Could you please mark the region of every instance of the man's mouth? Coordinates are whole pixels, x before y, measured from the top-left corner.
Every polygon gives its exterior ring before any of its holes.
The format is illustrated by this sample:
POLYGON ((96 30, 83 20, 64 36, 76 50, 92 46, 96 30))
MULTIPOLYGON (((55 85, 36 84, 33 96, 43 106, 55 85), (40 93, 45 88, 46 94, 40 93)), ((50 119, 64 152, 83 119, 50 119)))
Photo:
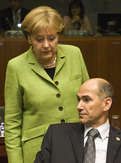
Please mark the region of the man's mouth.
POLYGON ((85 113, 79 113, 79 116, 84 116, 88 114, 85 113))

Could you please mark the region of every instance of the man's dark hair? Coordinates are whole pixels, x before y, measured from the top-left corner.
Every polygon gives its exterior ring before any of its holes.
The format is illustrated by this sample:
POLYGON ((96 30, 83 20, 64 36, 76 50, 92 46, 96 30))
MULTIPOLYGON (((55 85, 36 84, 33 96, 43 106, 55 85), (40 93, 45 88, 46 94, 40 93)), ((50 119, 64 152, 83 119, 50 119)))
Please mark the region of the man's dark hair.
MULTIPOLYGON (((101 80, 99 80, 98 83, 98 91, 99 95, 101 98, 105 98, 109 97, 112 99, 112 103, 113 105, 114 97, 114 91, 113 87, 109 82, 101 80)), ((112 105, 111 106, 112 108, 112 105)))

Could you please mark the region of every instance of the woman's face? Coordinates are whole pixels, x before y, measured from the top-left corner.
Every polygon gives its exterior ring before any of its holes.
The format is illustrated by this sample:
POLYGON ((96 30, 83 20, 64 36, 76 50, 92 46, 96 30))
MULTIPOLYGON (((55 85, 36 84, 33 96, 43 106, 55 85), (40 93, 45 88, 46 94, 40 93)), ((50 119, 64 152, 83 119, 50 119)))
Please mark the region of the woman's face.
POLYGON ((57 50, 58 38, 58 34, 53 32, 52 33, 48 32, 45 32, 45 30, 41 30, 41 31, 35 34, 30 34, 32 35, 28 36, 28 40, 31 45, 32 45, 34 54, 35 54, 35 56, 38 61, 43 64, 45 63, 45 64, 49 63, 48 64, 53 62, 53 60, 55 57, 57 50))
POLYGON ((80 7, 79 6, 77 7, 74 5, 72 5, 71 10, 72 16, 79 16, 80 14, 80 7))

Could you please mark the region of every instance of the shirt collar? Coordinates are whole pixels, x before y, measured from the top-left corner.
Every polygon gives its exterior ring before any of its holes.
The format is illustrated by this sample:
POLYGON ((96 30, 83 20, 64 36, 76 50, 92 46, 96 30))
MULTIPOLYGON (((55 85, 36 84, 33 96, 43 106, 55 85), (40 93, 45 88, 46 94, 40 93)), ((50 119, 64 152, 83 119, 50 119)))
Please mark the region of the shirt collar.
MULTIPOLYGON (((99 131, 101 139, 103 140, 107 137, 109 137, 109 129, 110 127, 109 120, 108 118, 107 122, 97 128, 95 128, 99 131)), ((92 129, 94 127, 86 126, 85 124, 84 128, 85 130, 84 135, 84 139, 87 135, 88 131, 92 129)))
POLYGON ((12 11, 14 15, 15 12, 17 12, 17 14, 20 14, 21 12, 21 8, 17 10, 18 11, 12 11))

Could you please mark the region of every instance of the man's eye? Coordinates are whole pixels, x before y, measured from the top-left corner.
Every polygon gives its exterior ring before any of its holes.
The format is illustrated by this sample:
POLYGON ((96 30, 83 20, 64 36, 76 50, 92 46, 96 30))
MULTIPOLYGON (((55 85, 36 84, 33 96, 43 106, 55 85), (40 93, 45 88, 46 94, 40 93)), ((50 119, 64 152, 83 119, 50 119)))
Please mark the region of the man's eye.
POLYGON ((77 95, 77 99, 79 103, 80 99, 77 95))
POLYGON ((83 100, 86 102, 90 101, 89 100, 89 98, 84 98, 83 100))

